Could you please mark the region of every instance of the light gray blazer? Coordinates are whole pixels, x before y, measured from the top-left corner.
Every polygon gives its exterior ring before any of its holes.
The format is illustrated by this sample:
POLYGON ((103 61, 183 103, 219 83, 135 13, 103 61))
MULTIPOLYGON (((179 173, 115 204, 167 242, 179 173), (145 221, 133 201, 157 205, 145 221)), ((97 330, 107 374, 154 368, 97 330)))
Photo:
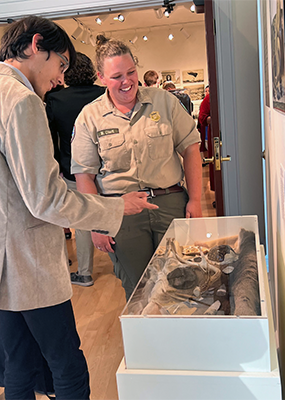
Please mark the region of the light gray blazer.
POLYGON ((26 87, 17 72, 4 64, 0 64, 0 309, 18 311, 39 308, 59 304, 69 299, 72 293, 64 233, 62 227, 70 227, 87 230, 98 230, 114 237, 120 228, 125 203, 119 198, 102 198, 96 195, 84 195, 76 191, 70 191, 59 175, 59 167, 53 156, 53 147, 43 102, 36 94, 26 87))

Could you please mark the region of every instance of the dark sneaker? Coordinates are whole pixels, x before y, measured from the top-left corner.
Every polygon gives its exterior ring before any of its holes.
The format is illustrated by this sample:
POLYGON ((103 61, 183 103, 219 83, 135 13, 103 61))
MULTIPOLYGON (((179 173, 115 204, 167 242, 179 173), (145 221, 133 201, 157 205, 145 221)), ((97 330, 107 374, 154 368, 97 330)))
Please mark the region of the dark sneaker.
POLYGON ((91 286, 95 283, 90 275, 88 276, 79 275, 77 271, 76 273, 72 273, 70 274, 71 278, 71 283, 87 287, 90 286, 91 286))

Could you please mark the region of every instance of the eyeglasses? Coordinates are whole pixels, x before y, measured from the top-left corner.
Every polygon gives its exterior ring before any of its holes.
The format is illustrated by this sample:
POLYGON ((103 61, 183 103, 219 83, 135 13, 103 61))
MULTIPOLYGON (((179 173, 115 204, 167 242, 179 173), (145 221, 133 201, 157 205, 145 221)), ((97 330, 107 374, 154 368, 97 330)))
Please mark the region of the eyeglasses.
POLYGON ((60 57, 63 62, 61 66, 61 73, 65 73, 69 67, 70 66, 69 62, 67 58, 61 54, 57 52, 55 53, 60 57))

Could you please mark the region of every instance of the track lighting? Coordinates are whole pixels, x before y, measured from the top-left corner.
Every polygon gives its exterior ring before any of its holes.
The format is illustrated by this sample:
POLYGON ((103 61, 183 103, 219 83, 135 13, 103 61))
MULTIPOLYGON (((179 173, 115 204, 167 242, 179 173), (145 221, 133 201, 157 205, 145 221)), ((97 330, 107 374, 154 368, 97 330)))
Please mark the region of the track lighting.
POLYGON ((77 40, 82 33, 83 31, 83 24, 76 20, 74 21, 76 21, 78 25, 77 27, 71 36, 73 39, 77 40))
POLYGON ((90 33, 90 42, 93 47, 96 47, 96 37, 93 36, 93 32, 91 35, 90 33))
POLYGON ((81 42, 85 44, 89 44, 90 42, 90 34, 87 28, 85 28, 82 34, 81 42))
POLYGON ((97 16, 96 18, 95 16, 95 21, 98 25, 102 25, 102 24, 104 20, 102 16, 97 16))
POLYGON ((0 23, 6 23, 10 24, 14 22, 16 20, 10 19, 12 18, 8 18, 6 19, 0 20, 0 23))
POLYGON ((128 41, 132 44, 135 44, 138 38, 138 36, 136 35, 131 39, 128 41))
POLYGON ((186 38, 187 40, 190 36, 190 35, 184 27, 183 26, 180 30, 180 31, 186 38))
POLYGON ((113 18, 114 20, 118 20, 120 22, 124 22, 125 20, 125 18, 123 14, 118 14, 118 16, 113 18))
POLYGON ((161 8, 157 9, 154 9, 155 13, 157 19, 161 19, 163 17, 163 13, 161 8))
POLYGON ((165 7, 164 15, 168 18, 173 10, 174 10, 175 3, 171 4, 174 0, 164 0, 163 5, 163 7, 165 7))

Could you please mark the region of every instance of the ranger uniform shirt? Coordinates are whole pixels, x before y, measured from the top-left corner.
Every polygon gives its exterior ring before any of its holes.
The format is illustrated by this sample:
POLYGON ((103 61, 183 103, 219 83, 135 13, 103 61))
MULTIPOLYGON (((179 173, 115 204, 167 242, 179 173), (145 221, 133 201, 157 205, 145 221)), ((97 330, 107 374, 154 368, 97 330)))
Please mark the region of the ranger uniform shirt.
POLYGON ((137 101, 130 119, 115 107, 108 97, 108 92, 83 108, 75 123, 72 141, 72 157, 71 170, 73 174, 82 173, 95 174, 98 192, 103 194, 124 193, 146 188, 167 188, 183 180, 183 170, 177 153, 181 154, 189 145, 200 142, 200 136, 193 119, 181 106, 177 98, 163 89, 138 87, 137 101))

